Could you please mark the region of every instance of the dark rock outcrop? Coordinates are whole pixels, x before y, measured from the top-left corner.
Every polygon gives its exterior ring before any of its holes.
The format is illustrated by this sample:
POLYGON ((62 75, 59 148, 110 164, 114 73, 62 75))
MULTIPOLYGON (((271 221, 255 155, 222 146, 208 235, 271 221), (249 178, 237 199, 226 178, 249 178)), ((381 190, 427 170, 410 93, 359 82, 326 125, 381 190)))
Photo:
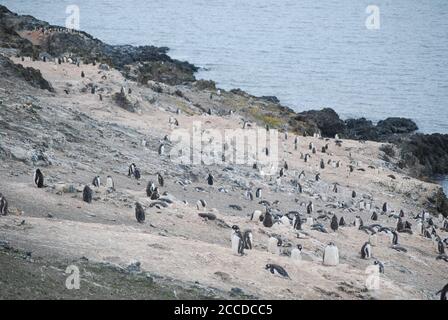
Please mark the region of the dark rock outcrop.
POLYGON ((333 137, 337 134, 343 134, 345 131, 345 123, 340 119, 338 114, 334 110, 330 108, 325 108, 321 110, 315 110, 305 111, 297 114, 294 120, 305 122, 310 122, 314 123, 321 132, 322 136, 329 137, 333 137))
POLYGON ((406 134, 414 132, 418 130, 417 125, 412 120, 405 118, 392 117, 381 121, 379 121, 376 127, 379 135, 384 136, 395 134, 406 134))

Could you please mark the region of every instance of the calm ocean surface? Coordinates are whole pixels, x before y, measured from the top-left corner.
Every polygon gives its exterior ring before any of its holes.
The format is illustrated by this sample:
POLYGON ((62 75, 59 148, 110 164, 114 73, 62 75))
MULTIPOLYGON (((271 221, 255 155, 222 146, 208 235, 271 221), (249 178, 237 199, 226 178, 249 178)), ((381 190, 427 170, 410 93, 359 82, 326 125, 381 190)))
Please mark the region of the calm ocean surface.
POLYGON ((145 1, 141 0, 57 0, 0 0, 1 4, 20 14, 29 14, 53 24, 64 25, 67 15, 65 11, 67 5, 76 4, 80 9, 80 28, 110 44, 154 45, 171 47, 170 55, 175 58, 189 61, 203 68, 197 78, 213 79, 224 89, 241 88, 255 95, 275 95, 285 104, 298 111, 314 108, 332 107, 344 118, 362 116, 375 121, 391 116, 411 117, 425 133, 448 133, 448 0, 377 0, 373 1, 331 0, 156 0, 145 1), (372 3, 380 8, 380 30, 368 30, 365 25, 366 9, 372 3))

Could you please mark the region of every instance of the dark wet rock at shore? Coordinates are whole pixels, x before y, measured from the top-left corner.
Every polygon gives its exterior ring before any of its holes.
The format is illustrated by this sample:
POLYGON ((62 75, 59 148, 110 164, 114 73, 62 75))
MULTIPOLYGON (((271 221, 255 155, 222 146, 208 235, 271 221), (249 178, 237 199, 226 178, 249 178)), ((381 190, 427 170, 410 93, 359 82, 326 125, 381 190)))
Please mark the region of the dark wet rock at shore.
POLYGON ((297 114, 296 120, 301 121, 309 121, 314 122, 321 132, 322 136, 329 137, 333 137, 337 134, 342 134, 345 130, 345 123, 340 119, 338 114, 334 110, 330 108, 325 108, 321 110, 315 110, 305 111, 297 114))

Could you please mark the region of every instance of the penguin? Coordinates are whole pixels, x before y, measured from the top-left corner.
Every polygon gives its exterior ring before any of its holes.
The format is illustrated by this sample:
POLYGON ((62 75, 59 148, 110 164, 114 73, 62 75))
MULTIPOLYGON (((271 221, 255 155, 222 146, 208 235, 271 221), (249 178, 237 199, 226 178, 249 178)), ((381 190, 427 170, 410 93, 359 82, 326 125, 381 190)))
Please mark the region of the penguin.
POLYGON ((159 146, 158 150, 158 153, 160 156, 164 154, 165 145, 163 143, 159 146))
POLYGON ((363 222, 360 216, 356 216, 354 225, 359 228, 363 226, 363 222))
POLYGON ((299 183, 297 183, 297 189, 299 193, 303 193, 303 189, 301 184, 299 183))
POLYGON ((271 274, 277 275, 281 277, 290 279, 289 275, 288 274, 285 269, 278 265, 274 264, 267 264, 265 268, 265 269, 270 271, 271 274))
POLYGON ((85 76, 85 74, 82 70, 81 75, 81 77, 84 78, 85 76))
POLYGON ((234 225, 235 226, 232 226, 231 240, 232 250, 234 254, 239 255, 243 255, 244 253, 244 243, 242 235, 238 226, 234 225))
POLYGON ((157 187, 156 186, 150 198, 152 200, 156 200, 160 198, 160 196, 159 191, 157 187))
POLYGON ((292 249, 291 254, 291 258, 295 261, 300 261, 302 260, 301 253, 303 248, 302 245, 298 244, 296 248, 292 249))
POLYGON ((284 168, 281 168, 279 174, 280 177, 283 177, 284 175, 284 168))
POLYGON ((111 176, 107 176, 106 185, 107 189, 112 191, 116 191, 115 190, 114 182, 111 176))
POLYGON ((5 197, 1 194, 0 195, 0 215, 6 216, 8 213, 8 203, 5 197))
POLYGON ((282 240, 276 237, 270 237, 268 241, 268 251, 273 254, 278 255, 280 255, 281 251, 280 249, 282 245, 282 240))
POLYGON ((131 176, 132 175, 133 177, 136 167, 135 163, 133 163, 129 166, 128 175, 129 176, 131 176))
POLYGON ((36 169, 36 170, 34 174, 34 182, 38 189, 39 188, 43 188, 44 186, 44 177, 40 169, 36 169))
POLYGON ((137 222, 143 224, 145 220, 145 212, 141 204, 137 202, 136 201, 135 208, 135 213, 137 222))
POLYGON ((320 162, 320 167, 321 169, 325 169, 325 166, 324 161, 322 158, 320 162))
POLYGON ((263 226, 267 228, 271 228, 273 225, 273 218, 270 212, 268 211, 267 211, 264 216, 263 222, 263 226))
POLYGON ((384 274, 384 267, 383 262, 382 264, 379 260, 375 260, 374 263, 375 266, 378 266, 379 270, 379 274, 380 273, 384 274))
POLYGON ((376 221, 378 220, 378 214, 376 212, 372 212, 374 213, 371 215, 371 220, 376 221))
POLYGON ((303 178, 305 178, 305 174, 304 170, 302 170, 298 177, 299 180, 303 178))
POLYGON ((201 200, 198 200, 196 204, 197 208, 197 210, 201 210, 201 209, 205 210, 207 206, 207 204, 205 200, 199 199, 201 200))
POLYGON ((159 186, 164 187, 164 179, 160 173, 157 173, 157 177, 159 185, 159 186))
POLYGON ((97 176, 93 178, 92 184, 93 186, 99 188, 101 185, 101 181, 99 176, 97 176))
POLYGON ((352 198, 356 198, 356 195, 357 197, 356 191, 352 191, 352 198))
POLYGON ((250 200, 251 201, 253 201, 254 198, 252 192, 248 191, 246 193, 246 198, 250 200))
POLYGON ((332 232, 336 232, 338 229, 339 224, 338 223, 338 219, 336 215, 333 215, 332 222, 331 220, 331 225, 330 225, 332 230, 334 231, 332 232))
POLYGON ((364 259, 370 259, 372 255, 372 251, 371 246, 369 242, 367 242, 362 246, 361 251, 361 258, 364 259))
POLYGON ((296 230, 302 230, 302 221, 300 215, 297 213, 296 213, 293 220, 293 228, 296 230))
POLYGON ((331 242, 325 247, 323 257, 323 265, 328 266, 337 266, 339 263, 339 251, 336 245, 332 242, 331 242))
POLYGON ((447 298, 448 288, 448 284, 446 285, 445 285, 443 289, 436 293, 436 294, 440 294, 440 300, 444 301, 448 300, 447 298))
POLYGON ((103 97, 102 94, 99 94, 99 100, 102 101, 103 101, 103 97))
POLYGON ((386 201, 383 205, 382 209, 383 213, 387 213, 388 209, 388 206, 386 201))
POLYGON ((155 189, 155 184, 151 181, 149 181, 147 185, 146 191, 147 197, 151 198, 152 195, 155 189))
POLYGON ((440 255, 444 255, 445 253, 445 248, 444 244, 440 239, 438 242, 438 252, 440 255))
POLYGON ((96 91, 95 87, 92 87, 91 90, 91 94, 95 94, 95 89, 96 91))
POLYGON ((263 220, 259 220, 262 218, 262 212, 260 210, 256 210, 252 213, 251 217, 251 221, 259 222, 263 220))
POLYGON ((333 186, 333 191, 334 193, 338 193, 338 190, 336 182, 333 186))
POLYGON ((345 219, 344 221, 344 217, 341 217, 340 221, 339 219, 339 226, 345 226, 346 224, 345 219))
POLYGON ((320 181, 321 177, 320 179, 320 173, 317 173, 315 177, 315 181, 320 181))
POLYGON ((91 203, 92 201, 92 194, 93 192, 91 188, 87 185, 86 185, 83 190, 83 201, 87 203, 91 203))
POLYGON ((307 214, 311 214, 313 211, 314 207, 312 202, 311 200, 307 206, 307 214))
POLYGON ((135 168, 134 172, 134 176, 136 180, 139 180, 141 177, 140 170, 137 168, 135 168))
POLYGON ((212 174, 209 173, 207 178, 207 182, 209 186, 213 186, 214 182, 214 178, 212 174))
POLYGON ((252 230, 245 230, 243 233, 244 250, 245 249, 252 250, 253 246, 253 235, 251 231, 252 230))
POLYGON ((257 188, 255 195, 256 195, 256 198, 261 198, 261 193, 262 189, 261 188, 257 188))

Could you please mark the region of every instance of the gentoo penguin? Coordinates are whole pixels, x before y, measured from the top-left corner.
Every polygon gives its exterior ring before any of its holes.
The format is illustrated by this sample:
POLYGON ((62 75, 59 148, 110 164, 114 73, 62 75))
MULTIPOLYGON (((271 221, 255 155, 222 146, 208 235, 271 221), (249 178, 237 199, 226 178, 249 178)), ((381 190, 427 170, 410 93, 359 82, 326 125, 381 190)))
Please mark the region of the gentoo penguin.
POLYGON ((356 191, 352 191, 352 198, 356 198, 356 195, 357 197, 356 191))
POLYGON ((284 168, 281 168, 279 174, 280 177, 283 177, 284 175, 284 168))
POLYGON ((270 271, 271 273, 272 274, 277 275, 281 277, 290 279, 289 275, 288 274, 285 269, 278 265, 274 264, 267 264, 265 268, 265 269, 270 271))
POLYGON ((264 216, 263 222, 263 226, 269 228, 271 228, 273 225, 273 218, 270 212, 267 210, 264 216))
POLYGON ((197 210, 205 210, 207 206, 207 204, 205 200, 200 199, 200 200, 197 201, 197 210))
POLYGON ((256 198, 261 198, 261 193, 262 189, 261 188, 257 188, 255 195, 256 195, 256 198))
POLYGON ((36 169, 35 173, 34 174, 34 182, 38 188, 43 188, 44 186, 44 177, 40 169, 36 169))
POLYGON ((386 201, 383 205, 382 209, 383 213, 387 213, 388 209, 388 206, 386 201))
POLYGON ((320 173, 317 173, 315 177, 315 181, 320 181, 321 177, 320 179, 320 173))
POLYGON ((378 214, 376 212, 372 212, 374 213, 371 215, 371 220, 376 221, 378 220, 378 214))
POLYGON ((441 255, 445 254, 445 248, 444 244, 440 239, 438 242, 438 253, 441 255))
POLYGON ((379 274, 380 273, 384 274, 384 267, 383 262, 382 264, 379 260, 375 260, 374 263, 375 266, 378 266, 379 270, 379 274))
POLYGON ((158 187, 155 187, 155 188, 150 198, 152 200, 156 200, 160 198, 160 196, 159 192, 158 187))
POLYGON ((334 243, 330 242, 325 248, 324 250, 323 259, 323 265, 328 266, 337 266, 339 263, 339 253, 338 249, 334 243))
POLYGON ((302 259, 301 255, 302 249, 302 245, 298 244, 296 248, 292 249, 291 254, 291 258, 295 261, 299 261, 302 259))
POLYGON ((107 189, 112 191, 116 191, 115 190, 114 182, 111 176, 107 176, 106 185, 107 189))
POLYGON ((440 294, 440 300, 444 301, 448 300, 447 298, 448 288, 448 284, 446 285, 445 285, 443 289, 436 293, 436 294, 440 294))
POLYGON ((159 155, 163 155, 164 153, 165 145, 163 143, 159 146, 158 151, 158 153, 159 155))
POLYGON ((253 236, 251 230, 245 230, 243 233, 244 250, 245 249, 252 250, 253 246, 253 236))
POLYGON ((251 221, 260 222, 261 216, 262 216, 262 212, 260 210, 256 210, 252 213, 251 217, 251 221))
POLYGON ((296 213, 293 220, 293 228, 296 230, 302 230, 302 221, 300 215, 297 213, 296 213))
POLYGON ((345 219, 344 221, 344 217, 341 217, 340 221, 339 219, 339 226, 345 226, 346 224, 345 219))
POLYGON ((361 258, 364 259, 370 259, 372 255, 372 251, 371 246, 369 242, 367 242, 362 246, 361 251, 361 258))
POLYGON ((320 162, 320 167, 321 169, 325 169, 325 166, 324 161, 322 158, 320 162))
POLYGON ((232 226, 231 240, 232 250, 234 254, 239 255, 243 255, 244 253, 244 243, 242 235, 238 226, 234 225, 235 226, 232 226))
POLYGON ((305 178, 305 174, 304 170, 302 170, 298 177, 299 180, 303 178, 305 178))
POLYGON ((313 212, 314 206, 312 202, 313 201, 310 201, 307 206, 307 214, 311 214, 313 212))
POLYGON ((140 170, 137 168, 135 168, 134 172, 134 176, 136 180, 139 180, 141 177, 140 170))
POLYGON ((85 74, 82 70, 81 75, 81 77, 84 78, 85 76, 85 74))
POLYGON ((8 213, 8 203, 5 197, 1 194, 0 195, 0 215, 6 216, 8 213))
POLYGON ((101 181, 99 176, 97 176, 93 178, 92 184, 93 186, 99 188, 101 185, 101 181))
POLYGON ((336 232, 338 229, 339 224, 338 223, 338 219, 336 215, 333 215, 332 222, 331 220, 331 224, 330 226, 333 231, 336 232))
POLYGON ((363 222, 360 216, 356 216, 354 226, 355 224, 355 227, 359 228, 363 226, 363 222))
POLYGON ((93 193, 92 189, 88 186, 86 185, 83 190, 83 201, 87 203, 91 203, 92 201, 92 193, 93 193))
POLYGON ((212 174, 209 173, 207 179, 207 181, 208 185, 213 186, 214 182, 214 178, 212 174))
POLYGON ((334 193, 338 193, 338 190, 336 182, 333 186, 333 191, 334 193))
POLYGON ((137 202, 136 201, 135 208, 135 212, 136 218, 139 224, 140 223, 144 223, 145 219, 145 212, 141 204, 137 202))
POLYGON ((280 255, 281 251, 280 249, 282 245, 282 240, 276 237, 270 237, 268 241, 268 251, 273 254, 278 255, 280 255))
POLYGON ((135 163, 132 163, 129 167, 128 172, 128 176, 131 176, 132 175, 133 177, 136 167, 135 163))
POLYGON ((150 198, 155 189, 155 184, 151 181, 149 181, 147 185, 146 191, 147 197, 149 197, 150 198))
POLYGON ((253 197, 254 199, 252 192, 248 191, 246 193, 246 198, 250 200, 251 201, 253 201, 253 197))
POLYGON ((157 173, 157 177, 159 185, 159 186, 163 187, 164 185, 164 179, 160 173, 157 173))

